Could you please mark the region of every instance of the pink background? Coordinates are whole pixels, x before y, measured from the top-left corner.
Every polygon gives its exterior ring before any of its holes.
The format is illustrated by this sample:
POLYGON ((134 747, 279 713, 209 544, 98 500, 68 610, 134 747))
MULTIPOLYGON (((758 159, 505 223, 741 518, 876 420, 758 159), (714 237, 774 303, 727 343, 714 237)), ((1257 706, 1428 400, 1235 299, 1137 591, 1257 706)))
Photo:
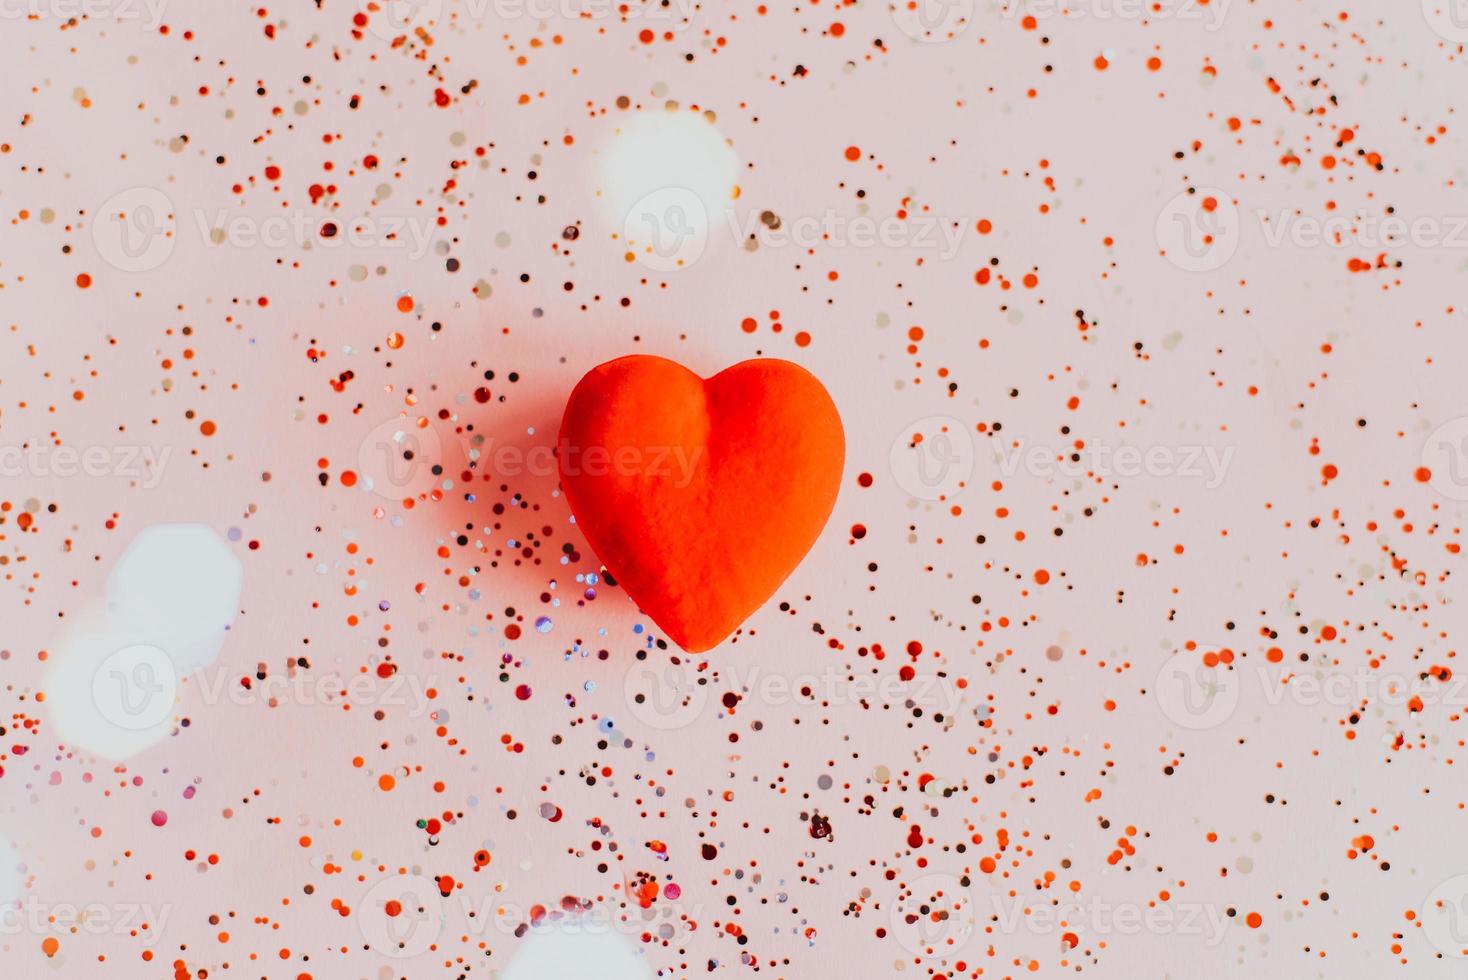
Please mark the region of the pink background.
POLYGON ((1089 5, 1081 16, 977 3, 952 41, 919 44, 883 4, 705 5, 677 18, 479 16, 452 0, 427 34, 393 48, 340 0, 265 7, 172 0, 157 27, 135 6, 69 23, 52 8, 0 27, 6 112, 0 135, 0 446, 168 450, 160 479, 55 474, 29 462, 0 479, 0 674, 6 706, 0 834, 16 846, 11 901, 158 912, 148 929, 9 926, 0 937, 0 975, 283 977, 486 976, 515 959, 528 910, 573 896, 606 911, 652 971, 784 976, 1447 977, 1462 969, 1419 923, 1436 887, 1463 898, 1462 695, 1435 680, 1421 712, 1385 694, 1386 680, 1450 667, 1465 627, 1459 589, 1463 391, 1463 143, 1456 124, 1464 54, 1417 5, 1213 4, 1139 19, 1126 3, 1089 5), (756 355, 795 359, 827 384, 847 426, 847 472, 826 534, 740 637, 701 658, 646 647, 657 629, 614 587, 581 605, 579 575, 598 571, 548 473, 477 475, 465 501, 463 428, 522 449, 550 445, 567 391, 595 363, 634 351, 672 356, 705 375, 756 355), (210 681, 264 673, 353 676, 388 657, 433 703, 398 702, 384 682, 353 704, 218 698, 186 679, 171 736, 121 761, 73 748, 42 698, 63 626, 102 594, 110 569, 140 530, 168 522, 213 527, 242 563, 243 592, 210 681), (632 261, 599 199, 602 155, 630 116, 711 109, 738 162, 736 217, 898 219, 898 242, 741 245, 718 214, 703 254, 676 272, 632 261), (394 244, 203 244, 197 213, 243 221, 435 220, 445 249, 417 257, 394 244), (373 948, 371 888, 400 872, 458 883, 431 951, 403 960, 373 948), (1231 453, 1218 486, 1166 463, 1138 473, 1004 470, 992 453, 1017 441, 1059 455, 1074 446, 1231 453), (453 487, 408 509, 381 463, 381 438, 426 417, 453 487), (148 269, 123 269, 103 205, 119 193, 172 206, 175 236, 148 269), (1167 670, 1228 649, 1226 716, 1180 725, 1167 670), (1446 228, 1444 240, 1375 247, 1365 229, 1388 210, 1446 228), (1266 235, 1270 221, 1364 215, 1335 245, 1266 235), (1222 922, 1220 934, 1117 922, 1155 907, 1222 922), (937 887, 955 911, 916 942, 903 916, 937 887), (668 939, 651 939, 627 885, 651 874, 668 939), (1167 230, 1176 208, 1221 238, 1189 259, 1167 230), (1348 680, 1346 698, 1280 693, 1287 673, 1348 680), (1054 925, 1004 916, 1055 901, 1099 909, 1054 925), (925 216, 962 234, 954 254, 921 243, 925 216), (1232 218, 1214 223, 1188 202, 1213 195, 1232 218), (499 910, 494 922, 464 923, 460 905, 499 910))

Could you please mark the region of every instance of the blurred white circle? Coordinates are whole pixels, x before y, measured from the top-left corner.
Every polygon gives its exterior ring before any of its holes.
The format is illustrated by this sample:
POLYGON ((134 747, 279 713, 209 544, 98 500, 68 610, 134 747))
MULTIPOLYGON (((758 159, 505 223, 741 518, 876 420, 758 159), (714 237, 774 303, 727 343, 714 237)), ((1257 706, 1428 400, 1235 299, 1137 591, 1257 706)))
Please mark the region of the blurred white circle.
POLYGON ((1240 217, 1237 207, 1227 193, 1214 187, 1197 188, 1195 193, 1181 192, 1170 199, 1159 213, 1155 227, 1156 242, 1170 263, 1181 269, 1193 272, 1208 272, 1222 267, 1233 257, 1240 243, 1240 217))
POLYGON ((143 186, 124 190, 107 199, 98 209, 91 226, 93 242, 101 258, 114 268, 126 272, 145 272, 161 267, 172 253, 176 240, 176 221, 171 200, 159 189, 143 186))
POLYGON ((1192 650, 1180 650, 1164 662, 1155 679, 1154 691, 1164 714, 1174 723, 1186 729, 1199 730, 1213 728, 1224 723, 1236 709, 1240 695, 1240 674, 1226 665, 1209 666, 1205 663, 1203 647, 1192 650))
POLYGON ((421 875, 400 874, 382 880, 370 889, 359 905, 356 917, 361 934, 371 948, 381 955, 394 958, 413 958, 425 952, 437 941, 444 920, 442 900, 436 883, 421 875))
POLYGON ((731 224, 731 207, 737 195, 738 158, 709 115, 682 109, 659 109, 633 113, 624 120, 597 154, 597 188, 611 225, 633 258, 654 271, 669 272, 689 267, 702 256, 719 226, 731 224))
POLYGON ((898 485, 911 496, 920 500, 933 501, 952 497, 966 485, 973 475, 975 456, 975 446, 967 426, 958 419, 946 416, 930 416, 911 423, 893 441, 889 454, 891 472, 898 485))
POLYGON ((587 928, 574 920, 560 920, 533 929, 517 948, 501 976, 502 980, 647 980, 653 980, 654 974, 642 949, 605 923, 587 928))
POLYGON ((178 693, 177 673, 170 657, 158 647, 146 644, 124 647, 109 656, 99 665, 92 678, 92 697, 100 714, 113 725, 132 732, 156 727, 167 719, 175 704, 178 693))

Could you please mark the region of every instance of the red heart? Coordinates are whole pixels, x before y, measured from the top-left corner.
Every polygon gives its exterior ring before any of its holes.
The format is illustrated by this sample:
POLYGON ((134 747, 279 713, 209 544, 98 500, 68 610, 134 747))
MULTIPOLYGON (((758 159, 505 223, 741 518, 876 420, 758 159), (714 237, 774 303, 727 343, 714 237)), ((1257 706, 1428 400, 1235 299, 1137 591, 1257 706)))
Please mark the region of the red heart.
POLYGON ((614 359, 591 370, 572 391, 562 420, 558 450, 562 486, 576 520, 594 552, 635 602, 684 650, 700 653, 720 643, 775 592, 816 541, 835 503, 844 461, 844 436, 837 409, 821 383, 799 365, 774 359, 745 360, 706 380, 673 361, 643 354, 614 359))

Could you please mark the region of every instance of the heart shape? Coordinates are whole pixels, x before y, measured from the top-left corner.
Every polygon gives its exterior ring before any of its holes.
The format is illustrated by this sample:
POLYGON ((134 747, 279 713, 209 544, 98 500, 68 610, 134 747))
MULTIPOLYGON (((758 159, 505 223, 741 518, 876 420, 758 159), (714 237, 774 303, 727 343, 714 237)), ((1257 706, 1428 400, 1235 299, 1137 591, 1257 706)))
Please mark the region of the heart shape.
POLYGON ((834 507, 844 462, 844 434, 837 409, 819 380, 797 364, 772 358, 741 362, 706 380, 670 359, 635 354, 602 364, 586 374, 573 390, 562 418, 558 449, 561 483, 577 523, 595 553, 633 600, 686 652, 704 652, 722 641, 775 592, 814 544, 834 507))

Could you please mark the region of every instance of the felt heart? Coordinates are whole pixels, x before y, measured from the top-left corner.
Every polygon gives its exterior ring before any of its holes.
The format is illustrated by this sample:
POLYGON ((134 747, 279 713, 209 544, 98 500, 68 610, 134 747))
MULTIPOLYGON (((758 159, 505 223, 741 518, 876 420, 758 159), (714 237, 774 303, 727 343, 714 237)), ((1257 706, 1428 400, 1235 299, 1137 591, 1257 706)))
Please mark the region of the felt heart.
POLYGON ((561 482, 574 516, 593 551, 634 601, 684 650, 698 653, 716 646, 772 595, 814 544, 834 507, 844 462, 844 435, 837 409, 821 383, 799 365, 775 359, 745 360, 706 380, 671 360, 635 354, 592 369, 573 390, 562 418, 558 449, 561 482))

